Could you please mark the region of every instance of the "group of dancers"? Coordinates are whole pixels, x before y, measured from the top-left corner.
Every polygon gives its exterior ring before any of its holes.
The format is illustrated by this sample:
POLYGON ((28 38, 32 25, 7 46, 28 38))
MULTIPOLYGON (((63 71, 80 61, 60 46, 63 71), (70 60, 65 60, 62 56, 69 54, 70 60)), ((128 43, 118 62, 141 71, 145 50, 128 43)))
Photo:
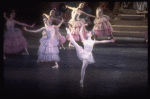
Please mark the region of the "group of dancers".
POLYGON ((15 24, 22 25, 24 30, 28 32, 35 33, 42 32, 43 36, 42 37, 39 41, 40 41, 40 44, 38 52, 38 57, 37 62, 47 62, 54 61, 56 65, 51 68, 57 68, 59 67, 58 62, 60 61, 59 54, 59 48, 57 47, 61 46, 65 49, 63 45, 66 41, 67 40, 69 40, 69 47, 75 47, 77 54, 78 58, 83 62, 81 71, 81 75, 80 86, 83 87, 84 76, 85 74, 85 70, 89 63, 90 64, 95 62, 95 61, 93 57, 92 52, 94 44, 105 43, 111 42, 115 42, 115 38, 114 40, 113 37, 112 32, 113 30, 110 23, 109 22, 109 17, 105 15, 103 15, 103 9, 99 6, 96 10, 96 16, 91 15, 86 13, 81 9, 84 7, 84 3, 80 3, 78 7, 71 7, 67 5, 66 4, 66 8, 68 8, 73 11, 71 13, 71 18, 69 22, 65 22, 65 21, 62 17, 62 21, 55 18, 55 9, 51 10, 49 15, 48 15, 44 13, 43 16, 44 26, 39 29, 35 30, 29 30, 25 27, 28 27, 33 28, 35 24, 31 25, 27 25, 27 24, 16 21, 14 18, 16 14, 14 10, 10 15, 10 18, 6 17, 6 13, 4 13, 4 17, 7 21, 6 24, 7 30, 4 34, 4 52, 3 56, 6 60, 5 53, 16 53, 20 51, 21 50, 25 49, 25 53, 21 53, 24 55, 29 55, 29 53, 27 49, 28 44, 26 40, 23 36, 21 30, 17 28, 15 28, 15 24), (86 28, 88 25, 84 19, 80 19, 80 14, 84 14, 90 17, 91 17, 95 18, 94 22, 94 26, 92 30, 88 31, 86 28), (67 34, 66 38, 59 33, 59 28, 63 23, 67 23, 68 25, 66 28, 67 34), (96 40, 97 35, 98 36, 109 36, 112 38, 109 40, 102 40, 100 41, 96 40), (53 22, 54 20, 59 21, 59 25, 54 25, 53 22), (83 43, 84 47, 80 46, 76 41, 80 41, 83 43), (93 41, 92 39, 93 34, 95 37, 93 41))

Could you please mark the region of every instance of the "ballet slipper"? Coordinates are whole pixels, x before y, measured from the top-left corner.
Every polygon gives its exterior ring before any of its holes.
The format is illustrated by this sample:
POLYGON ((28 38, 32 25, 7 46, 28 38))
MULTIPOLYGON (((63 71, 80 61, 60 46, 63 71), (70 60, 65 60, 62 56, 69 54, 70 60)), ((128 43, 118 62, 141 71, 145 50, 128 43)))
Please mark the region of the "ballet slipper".
POLYGON ((80 87, 83 87, 83 80, 80 80, 80 87))
POLYGON ((60 66, 56 65, 51 68, 58 68, 60 66))

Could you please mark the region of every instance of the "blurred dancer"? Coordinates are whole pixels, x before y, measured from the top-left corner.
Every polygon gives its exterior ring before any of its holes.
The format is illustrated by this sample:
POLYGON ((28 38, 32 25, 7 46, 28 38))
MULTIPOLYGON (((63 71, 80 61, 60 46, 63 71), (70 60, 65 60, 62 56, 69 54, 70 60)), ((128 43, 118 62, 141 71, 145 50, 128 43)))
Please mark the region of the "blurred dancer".
POLYGON ((87 40, 83 37, 83 33, 82 32, 84 28, 85 25, 87 26, 87 24, 84 25, 82 26, 80 31, 79 33, 81 37, 84 47, 84 48, 78 45, 71 34, 70 30, 67 28, 66 27, 67 32, 70 37, 70 39, 71 43, 75 46, 78 58, 83 62, 81 71, 81 75, 80 86, 83 87, 83 83, 85 72, 85 70, 88 65, 88 64, 95 63, 95 61, 93 57, 92 52, 94 44, 105 43, 111 42, 115 42, 115 40, 104 40, 100 41, 92 40, 91 38, 94 32, 95 31, 89 31, 87 34, 87 40))
MULTIPOLYGON (((84 6, 84 3, 80 3, 78 7, 77 8, 73 7, 70 7, 66 5, 66 8, 68 8, 72 10, 71 14, 71 18, 69 22, 72 26, 69 25, 69 28, 73 37, 75 41, 80 41, 81 39, 79 33, 80 29, 83 24, 85 24, 85 20, 81 19, 80 20, 80 15, 83 14, 84 14, 90 17, 94 17, 95 19, 95 16, 88 14, 83 11, 82 10, 84 6)), ((84 36, 84 38, 87 38, 86 34, 87 34, 88 31, 87 31, 85 27, 84 26, 82 32, 84 36)), ((70 40, 70 36, 68 34, 67 36, 67 40, 70 40)), ((72 46, 73 46, 70 41, 69 43, 69 47, 72 46)))
POLYGON ((64 20, 62 19, 61 23, 58 25, 53 25, 49 24, 49 17, 45 16, 48 18, 45 18, 46 26, 41 28, 37 30, 27 30, 25 26, 24 29, 24 30, 30 32, 37 33, 35 32, 40 32, 44 30, 46 31, 47 38, 42 39, 40 42, 42 43, 39 47, 38 54, 38 58, 37 62, 46 61, 44 62, 55 61, 55 66, 51 67, 53 68, 57 68, 59 67, 57 62, 60 61, 59 54, 58 56, 59 52, 58 45, 59 44, 57 39, 56 36, 55 28, 59 28, 63 22, 64 20))
POLYGON ((110 20, 110 16, 109 18, 108 16, 103 14, 103 9, 100 7, 99 6, 96 10, 96 17, 94 21, 94 25, 93 30, 95 33, 94 37, 95 36, 96 39, 98 36, 103 36, 101 37, 106 36, 110 36, 112 40, 113 38, 113 34, 112 36, 113 29, 109 21, 110 20))
POLYGON ((5 54, 6 53, 16 53, 24 49, 25 49, 26 52, 21 54, 25 55, 29 55, 29 53, 26 47, 27 47, 28 44, 26 40, 22 34, 22 32, 19 28, 15 28, 15 26, 16 24, 28 27, 34 27, 34 24, 31 26, 24 23, 19 22, 15 20, 14 20, 16 13, 14 9, 10 14, 10 18, 9 19, 6 15, 6 13, 4 13, 4 17, 7 21, 6 24, 7 30, 8 31, 4 32, 4 56, 3 54, 4 59, 6 59, 5 54))

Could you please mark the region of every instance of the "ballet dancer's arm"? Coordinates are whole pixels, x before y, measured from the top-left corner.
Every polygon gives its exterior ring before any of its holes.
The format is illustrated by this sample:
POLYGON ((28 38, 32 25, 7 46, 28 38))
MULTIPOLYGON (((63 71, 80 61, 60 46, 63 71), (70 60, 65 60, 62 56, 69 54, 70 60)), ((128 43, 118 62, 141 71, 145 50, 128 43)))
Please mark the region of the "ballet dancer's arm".
POLYGON ((111 40, 106 40, 98 41, 94 41, 95 44, 104 43, 115 42, 115 40, 113 39, 111 40))
POLYGON ((68 8, 72 10, 74 10, 78 8, 67 6, 69 5, 65 5, 67 9, 68 8))
POLYGON ((90 17, 96 18, 96 16, 91 15, 86 13, 86 12, 80 10, 80 12, 90 17))
POLYGON ((4 15, 3 13, 5 19, 8 20, 10 18, 6 17, 6 13, 4 11, 4 15))
POLYGON ((35 24, 31 25, 31 26, 27 24, 19 22, 20 21, 15 21, 15 24, 21 25, 27 27, 32 27, 30 28, 34 27, 35 24))
POLYGON ((24 30, 28 32, 34 32, 32 33, 40 32, 46 29, 46 27, 43 27, 39 29, 35 30, 27 30, 27 28, 25 27, 23 27, 24 30))
POLYGON ((60 23, 57 25, 56 26, 54 25, 55 28, 59 28, 62 24, 64 21, 63 17, 61 22, 62 23, 60 23))

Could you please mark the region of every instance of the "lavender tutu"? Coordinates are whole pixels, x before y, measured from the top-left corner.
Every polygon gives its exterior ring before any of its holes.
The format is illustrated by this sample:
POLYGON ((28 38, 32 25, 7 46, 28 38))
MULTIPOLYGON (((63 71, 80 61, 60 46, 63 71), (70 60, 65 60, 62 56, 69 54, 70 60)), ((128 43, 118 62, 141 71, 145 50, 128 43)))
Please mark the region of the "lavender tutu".
POLYGON ((111 34, 113 31, 113 29, 109 21, 110 18, 108 16, 104 15, 100 18, 96 18, 94 21, 94 24, 93 31, 95 31, 95 35, 98 36, 111 36, 111 34))
POLYGON ((42 37, 42 39, 40 39, 40 41, 41 45, 39 46, 38 55, 38 60, 45 61, 45 62, 52 61, 60 61, 59 54, 58 56, 59 52, 58 45, 59 43, 55 35, 52 39, 52 35, 55 34, 55 29, 52 29, 55 27, 52 28, 47 31, 46 30, 47 37, 42 37))

